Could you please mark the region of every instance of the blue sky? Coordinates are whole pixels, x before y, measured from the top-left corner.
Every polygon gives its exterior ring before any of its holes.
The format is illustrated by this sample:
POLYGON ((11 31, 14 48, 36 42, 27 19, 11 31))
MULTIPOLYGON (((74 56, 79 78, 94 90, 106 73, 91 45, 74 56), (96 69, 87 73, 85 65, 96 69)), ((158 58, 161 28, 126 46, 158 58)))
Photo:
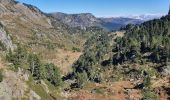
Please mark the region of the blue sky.
POLYGON ((103 16, 107 17, 114 16, 123 16, 132 15, 151 14, 166 14, 168 11, 170 3, 170 0, 16 0, 18 1, 34 5, 41 9, 42 11, 47 12, 55 12, 74 13, 88 13, 86 12, 92 13, 97 16, 103 17, 103 16))

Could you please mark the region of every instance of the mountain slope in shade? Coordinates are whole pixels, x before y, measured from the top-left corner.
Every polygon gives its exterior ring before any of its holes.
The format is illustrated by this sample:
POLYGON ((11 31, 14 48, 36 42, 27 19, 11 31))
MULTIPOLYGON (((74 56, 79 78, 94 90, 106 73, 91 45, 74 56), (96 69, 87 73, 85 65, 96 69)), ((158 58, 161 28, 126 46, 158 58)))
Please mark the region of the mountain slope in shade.
POLYGON ((56 13, 50 13, 49 15, 53 16, 55 18, 60 20, 64 23, 70 26, 71 27, 81 27, 81 29, 84 29, 88 27, 95 26, 103 28, 107 30, 114 30, 119 29, 119 28, 131 23, 132 24, 139 24, 143 22, 142 20, 130 18, 125 18, 121 17, 115 18, 98 18, 93 15, 90 13, 73 14, 67 14, 58 12, 56 13))
POLYGON ((113 18, 99 18, 97 19, 101 20, 101 26, 102 26, 110 30, 115 30, 127 25, 128 24, 139 24, 145 21, 142 21, 144 20, 130 18, 120 17, 117 17, 113 18))

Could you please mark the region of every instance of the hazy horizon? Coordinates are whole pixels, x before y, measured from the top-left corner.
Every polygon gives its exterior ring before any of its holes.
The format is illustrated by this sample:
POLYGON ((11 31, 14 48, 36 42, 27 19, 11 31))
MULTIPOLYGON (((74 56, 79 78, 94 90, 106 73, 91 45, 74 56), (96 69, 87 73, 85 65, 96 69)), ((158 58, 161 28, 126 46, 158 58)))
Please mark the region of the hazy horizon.
POLYGON ((149 15, 164 15, 168 13, 169 6, 170 2, 170 0, 130 0, 127 1, 123 0, 117 0, 111 1, 99 0, 101 1, 95 0, 88 0, 84 1, 80 0, 75 0, 69 1, 65 0, 59 1, 61 0, 50 0, 47 2, 48 1, 36 0, 16 0, 23 3, 27 3, 36 6, 44 12, 48 13, 53 12, 59 12, 71 14, 84 13, 91 13, 98 17, 110 17, 129 16, 134 16, 146 14, 149 15))

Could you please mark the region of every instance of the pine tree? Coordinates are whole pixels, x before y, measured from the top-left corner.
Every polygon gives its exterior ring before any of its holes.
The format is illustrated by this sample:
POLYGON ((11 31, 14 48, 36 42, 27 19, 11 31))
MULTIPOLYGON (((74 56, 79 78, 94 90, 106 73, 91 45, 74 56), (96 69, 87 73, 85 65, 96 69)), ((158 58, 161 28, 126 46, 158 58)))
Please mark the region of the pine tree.
POLYGON ((53 64, 52 63, 48 64, 49 63, 45 64, 45 75, 46 73, 45 77, 49 82, 55 86, 59 86, 62 85, 62 81, 59 69, 53 64))
POLYGON ((42 64, 41 64, 40 60, 37 55, 33 54, 30 54, 28 59, 30 70, 32 74, 37 80, 42 78, 42 73, 41 72, 42 68, 42 64))

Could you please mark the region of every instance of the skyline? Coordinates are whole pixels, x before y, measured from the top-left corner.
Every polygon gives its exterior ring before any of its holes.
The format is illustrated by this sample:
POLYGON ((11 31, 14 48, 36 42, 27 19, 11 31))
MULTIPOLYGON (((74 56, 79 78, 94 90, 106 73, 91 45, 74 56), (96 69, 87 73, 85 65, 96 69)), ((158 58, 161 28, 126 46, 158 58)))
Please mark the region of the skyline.
POLYGON ((107 17, 126 16, 133 16, 137 15, 148 14, 163 15, 168 13, 169 8, 170 0, 130 0, 124 1, 126 0, 118 0, 110 1, 100 0, 74 0, 70 1, 66 0, 48 0, 48 3, 47 1, 37 0, 17 0, 17 1, 29 4, 36 6, 41 10, 44 12, 48 13, 53 12, 61 12, 70 14, 79 13, 91 13, 98 17, 107 17))

